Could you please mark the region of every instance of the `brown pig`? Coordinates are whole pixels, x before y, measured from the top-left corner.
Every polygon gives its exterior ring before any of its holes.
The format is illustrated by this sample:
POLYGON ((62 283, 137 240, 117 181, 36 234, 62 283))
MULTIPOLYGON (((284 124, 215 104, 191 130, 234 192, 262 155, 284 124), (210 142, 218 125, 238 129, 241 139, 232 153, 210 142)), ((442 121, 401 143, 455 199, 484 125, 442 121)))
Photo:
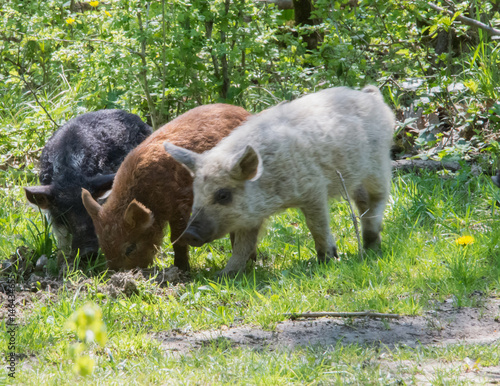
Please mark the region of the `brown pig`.
POLYGON ((196 152, 201 153, 214 147, 220 140, 245 121, 250 114, 243 108, 225 104, 215 104, 197 107, 178 117, 155 132, 126 157, 116 174, 110 195, 102 206, 83 188, 82 197, 84 205, 91 217, 98 237, 100 246, 106 257, 109 269, 146 267, 152 263, 154 256, 162 241, 164 228, 169 222, 174 252, 174 265, 183 270, 189 270, 188 245, 181 239, 174 243, 181 235, 187 226, 193 201, 192 185, 193 179, 189 171, 164 151, 163 142, 167 141, 196 152))

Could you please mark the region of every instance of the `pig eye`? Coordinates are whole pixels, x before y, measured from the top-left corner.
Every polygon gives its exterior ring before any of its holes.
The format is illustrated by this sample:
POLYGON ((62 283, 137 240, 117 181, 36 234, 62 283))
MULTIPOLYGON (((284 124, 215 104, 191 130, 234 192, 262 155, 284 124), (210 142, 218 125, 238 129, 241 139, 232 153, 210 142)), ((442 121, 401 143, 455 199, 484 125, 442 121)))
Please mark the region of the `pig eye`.
POLYGON ((224 205, 231 203, 232 199, 232 194, 230 190, 225 188, 224 188, 217 191, 214 198, 215 202, 219 204, 224 205))
POLYGON ((128 246, 127 247, 125 251, 125 255, 127 256, 129 255, 136 250, 136 244, 131 244, 128 246))

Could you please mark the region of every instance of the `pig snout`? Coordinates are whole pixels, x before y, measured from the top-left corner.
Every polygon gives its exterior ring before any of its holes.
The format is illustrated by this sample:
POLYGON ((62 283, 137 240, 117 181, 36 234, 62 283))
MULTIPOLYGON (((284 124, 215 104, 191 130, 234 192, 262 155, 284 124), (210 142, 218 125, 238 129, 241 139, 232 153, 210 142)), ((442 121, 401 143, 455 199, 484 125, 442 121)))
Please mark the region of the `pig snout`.
POLYGON ((197 229, 193 227, 189 227, 185 232, 181 239, 187 244, 189 245, 198 247, 203 245, 205 242, 203 238, 198 229, 197 229))
POLYGON ((204 244, 214 240, 214 223, 210 219, 205 217, 203 213, 199 213, 195 221, 191 222, 191 223, 185 231, 181 238, 181 241, 189 245, 198 247, 204 244))
MULTIPOLYGON (((89 260, 94 260, 98 257, 99 249, 99 245, 98 240, 96 236, 87 232, 84 234, 78 234, 73 238, 72 249, 74 256, 78 253, 80 257, 89 260)), ((93 230, 93 227, 89 227, 88 230, 93 230)))

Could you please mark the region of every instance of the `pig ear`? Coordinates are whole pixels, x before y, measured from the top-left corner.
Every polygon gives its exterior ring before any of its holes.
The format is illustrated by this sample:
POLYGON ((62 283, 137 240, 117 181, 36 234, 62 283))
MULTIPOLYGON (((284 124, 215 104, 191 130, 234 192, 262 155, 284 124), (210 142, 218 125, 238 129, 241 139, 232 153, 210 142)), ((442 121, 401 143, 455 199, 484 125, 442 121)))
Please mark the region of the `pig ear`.
POLYGON ((244 150, 237 155, 236 160, 234 164, 231 169, 230 174, 234 179, 241 180, 247 180, 254 181, 258 179, 261 175, 263 171, 262 162, 259 154, 251 145, 247 145, 244 150))
POLYGON ((151 211, 138 201, 134 199, 129 205, 126 210, 124 216, 124 220, 127 225, 132 229, 137 228, 144 230, 151 226, 154 220, 154 217, 151 211))
POLYGON ((48 209, 50 205, 50 202, 53 197, 50 185, 43 185, 41 186, 36 186, 24 187, 25 193, 27 198, 29 202, 37 206, 42 209, 48 209))
POLYGON ((84 206, 89 214, 93 220, 97 219, 100 212, 102 208, 100 204, 93 198, 89 191, 83 188, 82 189, 82 201, 84 206))
POLYGON ((163 143, 165 149, 173 158, 184 166, 190 171, 193 176, 196 171, 196 162, 200 156, 200 155, 194 152, 189 150, 172 144, 168 142, 163 143))
POLYGON ((91 191, 94 198, 98 198, 105 194, 107 191, 111 190, 115 174, 109 174, 105 175, 100 175, 93 178, 89 181, 89 186, 91 191))

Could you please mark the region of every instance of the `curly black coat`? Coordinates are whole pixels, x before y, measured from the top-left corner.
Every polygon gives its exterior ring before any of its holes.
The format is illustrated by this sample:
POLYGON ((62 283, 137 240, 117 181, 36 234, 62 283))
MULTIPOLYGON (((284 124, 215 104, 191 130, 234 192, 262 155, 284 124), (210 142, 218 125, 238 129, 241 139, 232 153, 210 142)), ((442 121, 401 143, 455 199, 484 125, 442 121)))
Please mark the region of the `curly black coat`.
POLYGON ((85 188, 96 198, 111 188, 114 175, 127 154, 152 133, 152 129, 136 115, 120 110, 102 110, 83 114, 70 120, 57 130, 47 142, 41 154, 39 179, 42 186, 25 187, 27 199, 45 211, 52 224, 59 248, 65 252, 74 254, 80 249, 80 255, 98 252, 98 242, 92 221, 81 201, 81 189, 85 188))

